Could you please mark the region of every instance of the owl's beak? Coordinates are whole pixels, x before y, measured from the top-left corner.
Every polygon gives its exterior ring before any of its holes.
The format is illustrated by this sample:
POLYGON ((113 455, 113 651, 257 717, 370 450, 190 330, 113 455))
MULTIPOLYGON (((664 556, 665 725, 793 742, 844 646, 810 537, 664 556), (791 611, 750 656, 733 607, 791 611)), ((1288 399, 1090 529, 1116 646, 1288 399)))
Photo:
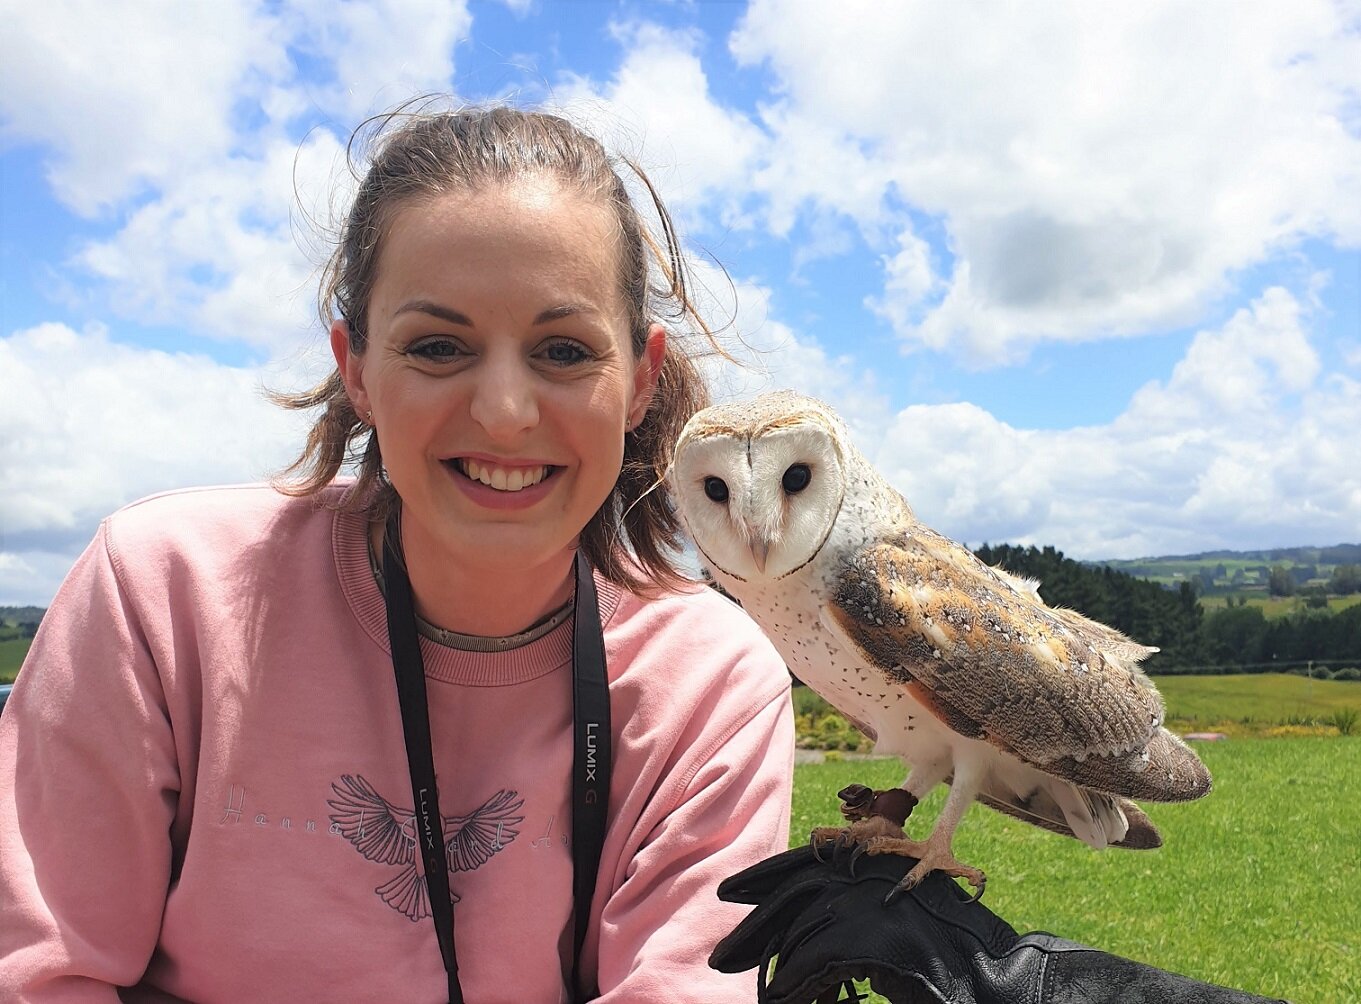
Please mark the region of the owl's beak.
POLYGON ((770 541, 762 537, 758 537, 752 540, 750 547, 752 555, 758 571, 764 572, 770 546, 770 541))

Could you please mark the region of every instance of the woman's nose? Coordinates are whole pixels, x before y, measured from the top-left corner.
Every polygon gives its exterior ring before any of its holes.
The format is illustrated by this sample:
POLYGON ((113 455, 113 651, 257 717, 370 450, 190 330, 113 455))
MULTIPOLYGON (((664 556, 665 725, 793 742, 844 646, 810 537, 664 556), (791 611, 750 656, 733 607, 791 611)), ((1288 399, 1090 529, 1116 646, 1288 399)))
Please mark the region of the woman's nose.
POLYGON ((537 425, 539 417, 534 375, 522 359, 501 358, 487 358, 474 385, 471 406, 471 418, 482 427, 494 441, 510 441, 537 425))

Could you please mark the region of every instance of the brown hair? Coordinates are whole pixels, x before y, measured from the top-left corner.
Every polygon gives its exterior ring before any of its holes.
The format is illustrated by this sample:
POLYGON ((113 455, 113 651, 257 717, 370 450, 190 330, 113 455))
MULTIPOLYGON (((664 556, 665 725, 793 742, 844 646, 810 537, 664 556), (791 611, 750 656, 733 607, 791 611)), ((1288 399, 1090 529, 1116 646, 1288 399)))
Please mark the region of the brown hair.
MULTIPOLYGON (((349 323, 350 351, 361 355, 367 346, 367 313, 384 236, 395 213, 415 199, 509 182, 524 176, 548 175, 609 207, 617 219, 621 286, 635 359, 642 357, 650 324, 666 312, 702 332, 715 351, 724 354, 688 296, 685 264, 669 213, 649 179, 633 161, 621 160, 645 186, 660 220, 661 242, 652 236, 634 206, 618 170, 599 142, 559 116, 499 106, 438 112, 401 110, 369 120, 356 130, 349 143, 350 158, 362 137, 372 146, 372 156, 334 250, 322 273, 317 309, 324 328, 338 315, 349 323)), ((693 360, 669 339, 657 386, 646 415, 626 436, 622 469, 611 494, 582 531, 581 544, 589 561, 608 580, 636 592, 684 582, 671 554, 679 549, 680 525, 664 479, 678 436, 689 417, 708 403, 708 392, 693 360), (637 564, 622 551, 625 536, 637 564)), ((358 482, 344 504, 366 508, 380 519, 398 499, 385 478, 377 434, 356 414, 337 371, 311 391, 273 396, 280 405, 295 410, 322 408, 299 458, 284 471, 280 491, 299 496, 314 495, 331 483, 347 460, 358 462, 358 482)))

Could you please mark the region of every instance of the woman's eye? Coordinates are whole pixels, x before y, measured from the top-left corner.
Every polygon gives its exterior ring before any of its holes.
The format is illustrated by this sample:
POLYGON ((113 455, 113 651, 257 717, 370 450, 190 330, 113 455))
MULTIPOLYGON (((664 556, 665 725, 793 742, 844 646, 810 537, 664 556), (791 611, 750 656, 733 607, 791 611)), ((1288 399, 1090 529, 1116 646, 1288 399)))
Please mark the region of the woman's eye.
POLYGON ((590 358, 590 354, 581 346, 575 342, 569 341, 560 341, 550 343, 544 348, 542 354, 548 361, 557 365, 568 366, 584 362, 590 358))
POLYGON ((438 362, 447 362, 466 354, 462 346, 457 341, 446 338, 429 338, 411 345, 406 352, 421 359, 438 362))

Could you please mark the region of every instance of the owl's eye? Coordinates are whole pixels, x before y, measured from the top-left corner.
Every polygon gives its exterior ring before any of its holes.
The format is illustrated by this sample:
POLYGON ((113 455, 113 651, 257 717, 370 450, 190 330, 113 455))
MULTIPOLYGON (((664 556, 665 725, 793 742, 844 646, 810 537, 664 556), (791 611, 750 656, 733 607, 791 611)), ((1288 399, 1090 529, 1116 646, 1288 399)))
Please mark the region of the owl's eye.
POLYGON ((729 495, 728 487, 722 479, 715 476, 709 476, 704 479, 704 492, 709 499, 717 503, 727 502, 729 495))
POLYGON ((807 464, 796 464, 789 467, 785 472, 782 478, 782 487, 787 494, 796 494, 805 489, 811 481, 811 470, 807 464))

